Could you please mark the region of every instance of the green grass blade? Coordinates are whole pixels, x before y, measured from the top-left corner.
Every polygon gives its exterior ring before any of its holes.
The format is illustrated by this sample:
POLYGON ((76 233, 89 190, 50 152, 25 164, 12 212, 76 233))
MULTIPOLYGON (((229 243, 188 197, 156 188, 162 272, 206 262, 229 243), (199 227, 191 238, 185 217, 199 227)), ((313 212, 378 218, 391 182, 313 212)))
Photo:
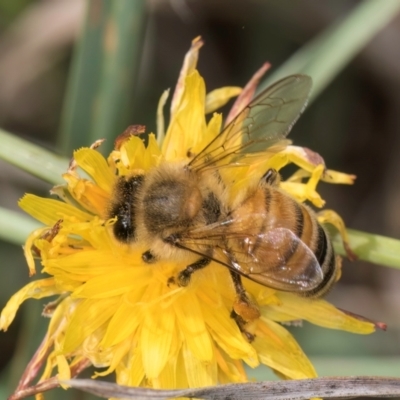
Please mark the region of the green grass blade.
POLYGON ((34 230, 38 228, 42 225, 37 221, 27 215, 1 207, 0 208, 0 227, 1 225, 0 233, 0 239, 16 245, 20 245, 24 243, 29 234, 34 230))
POLYGON ((69 153, 74 149, 89 145, 99 138, 109 139, 103 149, 110 150, 114 139, 119 134, 129 125, 129 110, 132 104, 131 99, 140 59, 143 37, 145 6, 145 0, 120 0, 116 1, 102 0, 89 2, 86 20, 80 42, 77 47, 72 69, 70 83, 67 93, 61 127, 61 147, 65 155, 69 153))
POLYGON ((260 85, 259 90, 263 90, 273 82, 285 76, 295 73, 304 73, 310 75, 314 81, 311 101, 315 99, 335 77, 368 43, 375 35, 393 19, 400 10, 400 0, 392 0, 379 1, 375 0, 364 0, 350 13, 342 21, 336 22, 304 46, 273 73, 260 85))
MULTIPOLYGON (((350 229, 348 229, 350 244, 349 242, 351 248, 361 260, 364 260, 376 264, 400 269, 400 240, 350 229)), ((333 239, 335 249, 340 255, 346 256, 341 239, 337 234, 333 239)))
POLYGON ((12 134, 0 129, 0 158, 17 167, 28 172, 37 177, 52 184, 59 184, 62 180, 61 175, 68 169, 68 160, 53 153, 37 145, 31 143, 12 134))

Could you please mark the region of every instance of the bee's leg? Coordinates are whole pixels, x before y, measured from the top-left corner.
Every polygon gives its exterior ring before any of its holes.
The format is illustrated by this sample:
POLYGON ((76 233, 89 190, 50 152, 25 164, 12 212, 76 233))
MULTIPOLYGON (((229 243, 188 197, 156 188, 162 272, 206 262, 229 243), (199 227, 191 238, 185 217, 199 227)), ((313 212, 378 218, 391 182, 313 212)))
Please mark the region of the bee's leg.
MULTIPOLYGON (((189 265, 183 270, 179 272, 178 276, 178 280, 177 284, 180 286, 186 286, 189 284, 190 280, 192 274, 198 270, 205 268, 212 261, 208 258, 202 258, 197 261, 196 262, 189 265)), ((175 279, 176 278, 172 277, 168 279, 168 284, 175 283, 175 279)))
POLYGON ((246 324, 260 317, 260 313, 257 305, 252 302, 249 298, 244 288, 241 280, 241 276, 236 272, 230 270, 230 272, 234 285, 237 297, 232 309, 231 316, 237 324, 240 330, 247 338, 251 342, 254 340, 255 336, 254 334, 247 331, 246 328, 246 324))
POLYGON ((262 177, 261 179, 268 184, 272 186, 276 186, 279 184, 280 178, 280 177, 276 169, 271 168, 266 171, 266 172, 262 177))
POLYGON ((157 260, 156 256, 150 251, 152 250, 146 250, 142 255, 142 259, 145 263, 150 264, 156 262, 157 260))

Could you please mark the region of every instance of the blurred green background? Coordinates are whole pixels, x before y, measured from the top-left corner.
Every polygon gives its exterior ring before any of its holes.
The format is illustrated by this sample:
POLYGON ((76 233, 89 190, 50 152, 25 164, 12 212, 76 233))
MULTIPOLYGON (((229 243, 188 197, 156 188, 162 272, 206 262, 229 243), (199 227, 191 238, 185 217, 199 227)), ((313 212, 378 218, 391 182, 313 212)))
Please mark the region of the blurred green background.
MULTIPOLYGON (((199 69, 206 81, 208 91, 226 85, 244 85, 264 61, 272 62, 272 74, 292 55, 328 27, 345 17, 362 2, 351 0, 169 0, 91 0, 54 0, 50 1, 0 0, 0 127, 54 152, 69 157, 73 148, 90 144, 97 138, 108 136, 108 148, 112 147, 112 139, 130 124, 145 124, 148 132, 154 131, 157 102, 163 90, 174 87, 184 56, 193 38, 201 34, 206 44, 201 50, 199 69), (123 39, 116 57, 113 51, 116 37, 123 39)), ((345 67, 310 106, 296 125, 290 137, 298 145, 309 147, 323 155, 329 168, 358 175, 353 187, 321 184, 320 190, 329 207, 339 212, 351 228, 398 238, 400 234, 400 19, 398 15, 345 67)), ((344 261, 343 279, 327 298, 337 306, 388 324, 388 330, 365 337, 323 329, 306 324, 301 328, 289 328, 314 363, 320 375, 388 375, 400 377, 400 271, 361 262, 344 261)), ((24 305, 8 332, 0 334, 0 399, 12 392, 24 368, 44 334, 48 321, 39 317, 44 302, 31 300, 24 305)), ((25 192, 46 195, 52 186, 0 160, 0 206, 18 212, 17 201, 25 192)), ((1 266, 0 307, 4 306, 9 297, 30 280, 21 247, 5 241, 0 243, 1 266)), ((71 391, 45 395, 50 399, 88 399, 90 397, 71 391)), ((272 375, 263 368, 249 374, 261 380, 272 375)), ((353 39, 351 32, 343 41, 353 39)), ((5 229, 0 219, 0 231, 5 229)))

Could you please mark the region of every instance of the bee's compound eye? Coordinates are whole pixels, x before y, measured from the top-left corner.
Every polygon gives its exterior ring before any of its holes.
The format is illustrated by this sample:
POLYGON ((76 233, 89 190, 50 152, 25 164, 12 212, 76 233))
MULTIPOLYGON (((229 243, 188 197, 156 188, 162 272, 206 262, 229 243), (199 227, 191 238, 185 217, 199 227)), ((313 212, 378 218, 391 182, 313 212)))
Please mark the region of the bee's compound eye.
POLYGON ((152 254, 150 250, 148 250, 142 254, 142 260, 146 263, 150 264, 155 262, 156 261, 156 257, 152 254))

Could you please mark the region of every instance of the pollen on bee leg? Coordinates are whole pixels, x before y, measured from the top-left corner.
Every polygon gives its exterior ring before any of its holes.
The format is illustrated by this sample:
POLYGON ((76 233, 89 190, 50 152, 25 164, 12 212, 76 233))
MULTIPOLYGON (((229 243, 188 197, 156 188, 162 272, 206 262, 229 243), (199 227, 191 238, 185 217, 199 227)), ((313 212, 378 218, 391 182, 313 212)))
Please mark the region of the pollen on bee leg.
POLYGON ((240 330, 246 337, 249 342, 251 342, 255 339, 255 335, 257 328, 258 324, 258 320, 261 314, 258 307, 255 303, 251 302, 246 298, 246 301, 243 297, 237 296, 232 308, 231 317, 234 319, 240 330))
POLYGON ((258 306, 256 303, 251 301, 247 298, 245 299, 239 296, 237 296, 233 305, 233 309, 235 313, 241 317, 246 323, 255 320, 259 318, 261 314, 258 306))

